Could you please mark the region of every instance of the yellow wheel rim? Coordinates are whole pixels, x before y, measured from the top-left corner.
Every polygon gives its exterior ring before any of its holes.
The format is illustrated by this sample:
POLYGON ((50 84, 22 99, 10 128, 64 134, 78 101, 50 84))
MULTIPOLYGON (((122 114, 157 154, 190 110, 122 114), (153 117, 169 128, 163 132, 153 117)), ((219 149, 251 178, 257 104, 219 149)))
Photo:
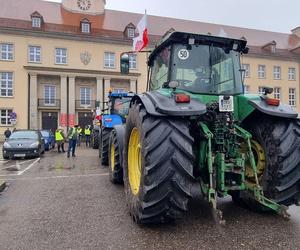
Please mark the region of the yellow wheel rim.
POLYGON ((139 193, 141 176, 141 151, 140 134, 137 128, 135 127, 132 131, 130 136, 128 148, 128 174, 130 187, 133 194, 136 195, 139 193))
MULTIPOLYGON (((254 140, 251 140, 251 145, 252 151, 254 155, 257 171, 257 175, 259 179, 261 178, 264 172, 266 164, 266 159, 264 150, 260 143, 254 140)), ((250 161, 246 161, 245 168, 245 174, 246 180, 251 181, 249 182, 255 183, 255 178, 254 173, 251 166, 250 161)), ((243 151, 246 152, 247 148, 244 147, 243 151)))
POLYGON ((110 151, 111 155, 111 161, 110 159, 111 163, 111 170, 114 171, 115 167, 115 148, 113 143, 111 146, 111 153, 110 151))

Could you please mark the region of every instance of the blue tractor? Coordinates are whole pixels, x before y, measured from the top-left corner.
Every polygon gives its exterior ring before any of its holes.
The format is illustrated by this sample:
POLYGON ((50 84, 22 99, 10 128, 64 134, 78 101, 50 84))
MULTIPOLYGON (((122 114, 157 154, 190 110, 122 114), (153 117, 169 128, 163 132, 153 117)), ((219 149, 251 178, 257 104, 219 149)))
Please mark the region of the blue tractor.
POLYGON ((107 166, 108 164, 108 154, 109 140, 110 134, 113 129, 116 125, 121 125, 126 123, 126 119, 128 114, 130 102, 132 98, 133 98, 135 94, 131 92, 109 92, 109 101, 106 103, 108 107, 102 112, 107 112, 102 115, 101 124, 99 128, 98 147, 99 145, 99 156, 102 165, 107 166))

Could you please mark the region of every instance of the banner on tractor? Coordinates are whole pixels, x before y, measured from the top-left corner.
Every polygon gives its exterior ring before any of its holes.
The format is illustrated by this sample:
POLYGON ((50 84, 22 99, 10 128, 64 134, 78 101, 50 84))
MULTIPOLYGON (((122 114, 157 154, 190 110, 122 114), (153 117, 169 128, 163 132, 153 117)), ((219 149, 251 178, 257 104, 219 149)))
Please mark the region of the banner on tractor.
POLYGON ((137 37, 133 38, 133 51, 139 52, 140 51, 148 45, 149 41, 148 37, 147 22, 147 15, 145 10, 145 14, 137 25, 137 29, 139 34, 137 37))

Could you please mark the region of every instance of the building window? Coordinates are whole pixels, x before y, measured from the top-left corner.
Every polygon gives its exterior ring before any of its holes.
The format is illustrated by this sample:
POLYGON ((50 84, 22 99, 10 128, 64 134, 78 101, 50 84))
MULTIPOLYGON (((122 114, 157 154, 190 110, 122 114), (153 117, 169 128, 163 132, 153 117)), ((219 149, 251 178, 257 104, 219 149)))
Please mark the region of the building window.
POLYGON ((265 65, 258 65, 258 78, 264 79, 266 75, 265 74, 265 65))
POLYGON ((90 106, 91 104, 91 88, 85 87, 80 87, 80 105, 83 106, 90 106))
POLYGON ((248 94, 250 90, 250 86, 248 85, 244 85, 244 94, 248 94))
POLYGON ((14 44, 5 43, 1 43, 0 46, 0 59, 2 60, 6 60, 10 61, 14 59, 13 50, 14 50, 13 45, 14 44))
POLYGON ((48 106, 55 105, 56 93, 56 86, 54 85, 46 85, 44 88, 45 105, 50 105, 48 106))
POLYGON ((293 107, 297 106, 296 105, 296 89, 294 88, 289 88, 289 105, 293 107))
POLYGON ((37 28, 41 28, 41 18, 39 17, 32 17, 32 27, 37 28))
POLYGON ((129 57, 129 69, 137 69, 137 55, 135 54, 130 54, 129 57))
POLYGON ((81 29, 82 33, 90 33, 90 23, 86 22, 82 22, 81 25, 81 29))
POLYGON ((273 77, 276 81, 277 80, 281 79, 281 67, 279 66, 274 66, 273 71, 273 77))
POLYGON ((127 30, 127 34, 128 38, 134 38, 135 36, 135 29, 133 28, 128 28, 127 30))
POLYGON ((105 52, 104 55, 104 66, 107 68, 115 68, 115 53, 109 52, 105 52))
POLYGON ((0 93, 1 97, 12 97, 13 95, 13 73, 11 72, 0 72, 0 79, 1 83, 0 88, 0 93))
POLYGON ((288 80, 296 80, 296 69, 294 68, 289 68, 288 71, 288 80))
POLYGON ((250 65, 248 64, 243 64, 242 67, 244 70, 244 76, 245 78, 249 78, 250 76, 250 65))
POLYGON ((56 48, 55 51, 55 63, 58 64, 67 64, 67 49, 63 48, 56 48))
POLYGON ((40 63, 41 61, 41 47, 37 46, 29 46, 28 50, 29 56, 29 62, 40 63))
POLYGON ((276 99, 280 99, 281 97, 280 92, 281 94, 281 89, 279 87, 275 87, 274 90, 274 98, 276 99))
POLYGON ((1 109, 0 113, 1 115, 0 120, 1 118, 1 125, 11 125, 10 116, 12 112, 12 109, 1 109))
POLYGON ((259 95, 263 95, 264 93, 264 87, 259 87, 258 89, 258 93, 259 95))

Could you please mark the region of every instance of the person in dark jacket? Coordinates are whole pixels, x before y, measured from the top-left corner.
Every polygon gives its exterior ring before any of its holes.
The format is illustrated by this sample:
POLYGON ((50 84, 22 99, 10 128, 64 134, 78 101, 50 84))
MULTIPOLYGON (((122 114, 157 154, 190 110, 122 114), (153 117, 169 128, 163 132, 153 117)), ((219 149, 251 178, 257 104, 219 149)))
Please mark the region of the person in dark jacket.
POLYGON ((10 137, 11 133, 11 132, 9 128, 7 128, 4 133, 5 137, 5 139, 8 139, 10 137))

